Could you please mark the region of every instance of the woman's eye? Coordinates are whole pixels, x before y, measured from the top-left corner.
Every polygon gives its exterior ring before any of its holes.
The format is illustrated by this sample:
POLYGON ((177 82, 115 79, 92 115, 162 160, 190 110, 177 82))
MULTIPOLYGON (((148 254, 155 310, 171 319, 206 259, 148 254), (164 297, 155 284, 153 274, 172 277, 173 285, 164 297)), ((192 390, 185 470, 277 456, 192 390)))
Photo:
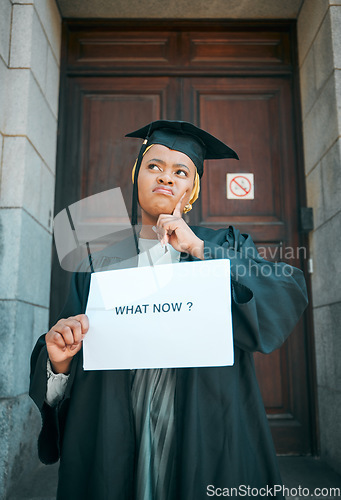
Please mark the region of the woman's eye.
POLYGON ((179 175, 186 176, 187 178, 187 172, 184 170, 178 170, 176 173, 179 175))
POLYGON ((158 169, 159 171, 159 167, 155 164, 149 164, 148 168, 152 170, 158 169))

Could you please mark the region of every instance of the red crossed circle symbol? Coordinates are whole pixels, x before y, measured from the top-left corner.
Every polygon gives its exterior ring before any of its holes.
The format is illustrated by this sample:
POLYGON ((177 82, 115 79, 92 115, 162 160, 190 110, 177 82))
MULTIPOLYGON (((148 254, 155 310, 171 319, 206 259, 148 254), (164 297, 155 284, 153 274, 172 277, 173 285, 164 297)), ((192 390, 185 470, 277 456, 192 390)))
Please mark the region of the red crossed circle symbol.
POLYGON ((241 175, 238 175, 231 180, 229 186, 231 191, 233 195, 240 197, 243 197, 250 193, 251 189, 251 184, 250 180, 246 177, 241 175), (242 193, 239 193, 235 190, 237 186, 242 190, 242 193))

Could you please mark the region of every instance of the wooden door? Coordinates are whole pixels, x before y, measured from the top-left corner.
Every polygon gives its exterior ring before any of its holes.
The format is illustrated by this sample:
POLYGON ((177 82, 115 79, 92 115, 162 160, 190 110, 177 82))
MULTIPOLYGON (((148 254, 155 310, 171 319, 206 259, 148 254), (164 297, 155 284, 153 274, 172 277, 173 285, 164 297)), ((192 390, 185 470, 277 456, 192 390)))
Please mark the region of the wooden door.
MULTIPOLYGON (((190 224, 218 228, 233 224, 242 231, 251 234, 263 256, 273 260, 285 260, 298 267, 303 266, 305 248, 298 227, 298 213, 301 202, 299 154, 296 125, 292 51, 290 45, 292 25, 282 23, 279 28, 207 23, 194 27, 179 23, 153 26, 153 31, 146 26, 123 29, 121 25, 83 25, 71 22, 64 24, 64 55, 55 213, 77 200, 114 187, 121 187, 128 211, 131 203, 131 169, 139 149, 139 140, 123 138, 125 134, 153 120, 162 118, 188 120, 211 132, 238 152, 241 161, 229 160, 208 162, 201 183, 201 197, 187 217, 190 224), (254 173, 256 197, 252 200, 231 200, 226 198, 226 173, 254 173)), ((304 454, 313 452, 311 390, 309 356, 309 339, 303 319, 283 347, 270 355, 255 354, 257 375, 278 453, 304 454)), ((62 273, 54 257, 51 308, 51 324, 56 316, 64 299, 68 274, 62 273)))

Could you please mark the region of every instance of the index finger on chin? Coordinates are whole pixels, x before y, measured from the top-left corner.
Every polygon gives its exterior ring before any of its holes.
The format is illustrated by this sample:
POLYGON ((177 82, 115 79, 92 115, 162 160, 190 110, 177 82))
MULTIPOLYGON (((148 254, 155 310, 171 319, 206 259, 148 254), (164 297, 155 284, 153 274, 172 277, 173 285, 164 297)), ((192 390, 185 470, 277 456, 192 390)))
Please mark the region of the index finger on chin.
POLYGON ((174 215, 178 217, 181 217, 181 204, 183 200, 186 193, 186 191, 185 191, 177 203, 175 207, 172 215, 174 215))

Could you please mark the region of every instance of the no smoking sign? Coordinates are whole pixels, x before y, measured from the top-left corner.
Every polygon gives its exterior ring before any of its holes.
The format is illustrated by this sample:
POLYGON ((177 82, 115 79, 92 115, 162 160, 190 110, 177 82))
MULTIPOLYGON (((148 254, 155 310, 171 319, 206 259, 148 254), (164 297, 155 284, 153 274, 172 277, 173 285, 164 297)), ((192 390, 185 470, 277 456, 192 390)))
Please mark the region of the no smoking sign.
POLYGON ((230 172, 227 176, 227 199, 254 199, 254 173, 236 173, 230 174, 230 172))

